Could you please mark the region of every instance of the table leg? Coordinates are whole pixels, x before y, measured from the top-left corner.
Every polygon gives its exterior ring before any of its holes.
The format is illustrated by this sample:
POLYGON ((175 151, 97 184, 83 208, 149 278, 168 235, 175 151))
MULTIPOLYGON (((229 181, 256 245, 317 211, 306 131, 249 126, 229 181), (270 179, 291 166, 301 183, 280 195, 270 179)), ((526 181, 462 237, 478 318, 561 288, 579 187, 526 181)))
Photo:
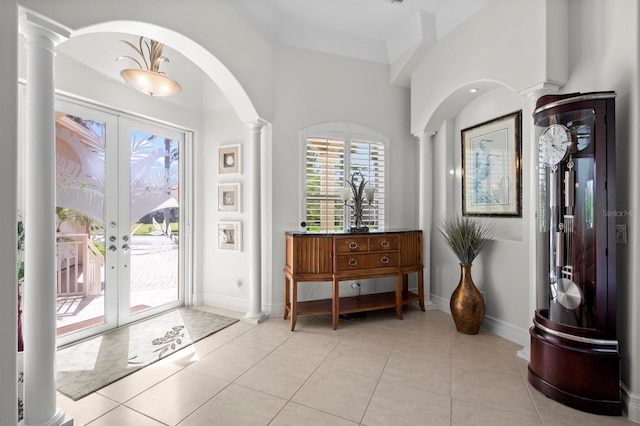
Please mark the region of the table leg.
POLYGON ((422 311, 425 311, 425 300, 424 287, 424 272, 422 267, 418 271, 418 287, 419 305, 422 311))
POLYGON ((403 319, 402 307, 403 307, 402 303, 403 297, 403 284, 404 278, 403 280, 404 274, 400 273, 396 275, 395 294, 396 311, 399 319, 403 319))
POLYGON ((285 273, 284 280, 284 308, 283 319, 287 319, 289 314, 290 306, 290 296, 289 283, 289 279, 285 273))
POLYGON ((291 280, 291 317, 291 331, 294 331, 297 319, 297 280, 293 277, 291 280))
POLYGON ((332 326, 335 331, 338 325, 339 317, 339 280, 335 277, 332 282, 332 326))

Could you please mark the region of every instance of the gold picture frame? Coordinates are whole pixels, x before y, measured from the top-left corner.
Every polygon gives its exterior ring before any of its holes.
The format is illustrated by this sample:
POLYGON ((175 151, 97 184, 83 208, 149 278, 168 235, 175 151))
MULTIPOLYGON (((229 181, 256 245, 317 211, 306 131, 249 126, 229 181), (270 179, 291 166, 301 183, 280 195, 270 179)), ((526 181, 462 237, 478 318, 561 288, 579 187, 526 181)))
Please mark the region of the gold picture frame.
POLYGON ((522 217, 521 158, 522 110, 461 130, 462 156, 462 212, 464 216, 489 216, 522 217))
POLYGON ((241 222, 219 222, 218 227, 218 248, 222 250, 241 251, 242 234, 241 233, 241 222))
POLYGON ((218 184, 218 211, 225 212, 241 212, 241 187, 240 183, 228 183, 226 184, 218 184))
POLYGON ((218 174, 228 174, 241 173, 241 147, 238 143, 234 145, 230 145, 224 146, 219 147, 218 152, 218 174))

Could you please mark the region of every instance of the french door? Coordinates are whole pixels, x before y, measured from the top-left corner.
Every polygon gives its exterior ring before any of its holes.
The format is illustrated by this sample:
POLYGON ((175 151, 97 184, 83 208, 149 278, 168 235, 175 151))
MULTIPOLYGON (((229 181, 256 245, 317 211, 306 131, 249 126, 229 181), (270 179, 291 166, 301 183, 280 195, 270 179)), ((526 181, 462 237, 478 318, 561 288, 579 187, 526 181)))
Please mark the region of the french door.
POLYGON ((185 234, 181 216, 185 197, 182 189, 185 138, 186 132, 149 121, 117 114, 67 100, 58 100, 56 107, 56 200, 59 226, 57 239, 58 277, 58 343, 65 344, 182 305, 184 292, 183 287, 185 248, 181 241, 185 234))

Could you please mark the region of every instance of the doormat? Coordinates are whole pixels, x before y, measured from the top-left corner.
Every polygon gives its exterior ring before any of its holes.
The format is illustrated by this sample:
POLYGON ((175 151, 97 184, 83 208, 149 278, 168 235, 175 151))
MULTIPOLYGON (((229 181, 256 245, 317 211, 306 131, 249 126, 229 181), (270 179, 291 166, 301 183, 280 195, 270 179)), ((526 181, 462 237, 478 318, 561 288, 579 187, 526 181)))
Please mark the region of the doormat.
POLYGON ((75 401, 101 388, 141 369, 235 323, 238 319, 190 308, 182 308, 119 328, 106 333, 66 347, 57 351, 57 390, 75 401))

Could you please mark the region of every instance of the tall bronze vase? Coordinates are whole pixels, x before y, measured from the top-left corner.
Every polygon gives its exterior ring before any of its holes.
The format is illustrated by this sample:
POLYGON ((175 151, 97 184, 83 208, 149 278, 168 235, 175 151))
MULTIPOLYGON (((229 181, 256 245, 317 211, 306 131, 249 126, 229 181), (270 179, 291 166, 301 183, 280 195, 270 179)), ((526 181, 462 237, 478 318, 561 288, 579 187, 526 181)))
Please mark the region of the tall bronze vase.
POLYGON ((452 294, 450 301, 450 309, 458 332, 465 334, 477 334, 481 326, 485 313, 485 306, 483 298, 481 294, 476 287, 471 276, 471 264, 460 264, 461 270, 460 282, 452 294))

